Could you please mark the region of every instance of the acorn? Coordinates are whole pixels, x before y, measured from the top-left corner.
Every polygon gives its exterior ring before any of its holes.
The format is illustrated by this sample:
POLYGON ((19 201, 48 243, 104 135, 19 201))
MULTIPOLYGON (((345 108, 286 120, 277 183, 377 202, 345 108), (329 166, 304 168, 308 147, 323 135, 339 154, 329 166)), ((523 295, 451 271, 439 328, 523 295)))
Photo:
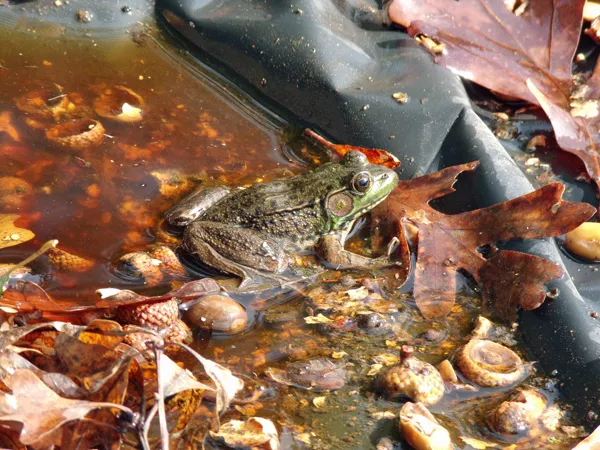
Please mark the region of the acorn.
POLYGON ((392 400, 406 398, 416 402, 420 402, 426 405, 432 405, 440 401, 444 394, 444 382, 440 374, 436 368, 430 364, 413 357, 414 348, 410 346, 404 345, 401 349, 401 362, 381 373, 376 381, 376 389, 386 398, 392 400))
POLYGON ((526 375, 527 367, 516 353, 502 345, 488 340, 478 339, 472 339, 457 352, 455 363, 464 376, 470 380, 483 387, 501 387, 513 384, 520 380, 526 375))
POLYGON ((120 122, 128 123, 141 121, 143 118, 142 111, 145 105, 144 99, 134 91, 129 88, 122 86, 112 86, 106 88, 95 100, 94 98, 92 105, 95 112, 101 117, 120 122))
POLYGON ((48 260, 49 262, 55 270, 62 272, 81 273, 86 272, 92 269, 94 265, 94 261, 81 257, 55 247, 47 250, 48 260))
POLYGON ((421 403, 416 403, 407 402, 403 406, 400 412, 400 428, 402 435, 415 450, 452 450, 454 447, 449 433, 445 428, 441 426, 437 420, 425 406, 421 403))
MULTIPOLYGON (((167 346, 165 350, 167 353, 171 353, 181 350, 181 347, 173 345, 169 345, 169 342, 178 342, 188 344, 192 342, 192 332, 188 326, 180 319, 176 319, 167 330, 164 336, 167 346)), ((139 332, 130 333, 125 337, 124 342, 140 351, 145 351, 148 347, 147 342, 152 341, 155 337, 149 333, 139 332)), ((123 326, 123 331, 131 331, 132 329, 130 325, 123 326)))
POLYGON ((150 257, 163 263, 160 265, 161 271, 171 277, 180 278, 185 278, 187 274, 186 270, 177 257, 174 251, 168 247, 163 245, 152 249, 149 253, 150 257))
POLYGON ((149 286, 156 286, 163 280, 163 274, 160 267, 162 263, 160 260, 152 258, 147 252, 132 252, 124 255, 120 257, 116 264, 116 269, 118 274, 135 281, 143 281, 149 286))
POLYGON ((46 139, 56 147, 64 150, 79 151, 84 151, 101 144, 104 138, 105 132, 104 128, 99 121, 91 119, 76 119, 56 125, 46 131, 46 139))
POLYGON ((126 325, 135 325, 152 329, 157 330, 171 326, 178 318, 179 311, 178 306, 178 302, 174 299, 166 301, 131 305, 129 306, 119 306, 115 316, 115 320, 126 325))
POLYGON ((542 394, 534 390, 523 390, 514 395, 511 399, 500 404, 490 418, 489 422, 492 429, 500 433, 509 434, 513 434, 524 433, 535 426, 545 411, 547 406, 547 398, 542 394))

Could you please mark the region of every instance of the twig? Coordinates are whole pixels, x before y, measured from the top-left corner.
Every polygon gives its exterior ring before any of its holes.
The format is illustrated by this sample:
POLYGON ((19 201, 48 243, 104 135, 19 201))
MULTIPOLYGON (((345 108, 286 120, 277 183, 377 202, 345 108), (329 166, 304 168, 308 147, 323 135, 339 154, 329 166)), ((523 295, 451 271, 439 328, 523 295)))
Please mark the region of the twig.
POLYGON ((142 431, 142 435, 140 438, 143 450, 150 450, 149 440, 148 439, 149 429, 152 421, 158 410, 158 403, 155 403, 152 407, 144 423, 142 431))
POLYGON ((161 357, 163 353, 164 345, 164 341, 162 341, 161 345, 157 345, 155 341, 156 373, 157 372, 157 392, 156 396, 158 405, 159 421, 161 436, 162 450, 169 450, 169 434, 167 425, 164 398, 164 383, 161 376, 161 357))
POLYGON ((50 102, 57 99, 62 98, 67 96, 67 94, 62 94, 58 95, 54 97, 47 99, 47 102, 50 102))

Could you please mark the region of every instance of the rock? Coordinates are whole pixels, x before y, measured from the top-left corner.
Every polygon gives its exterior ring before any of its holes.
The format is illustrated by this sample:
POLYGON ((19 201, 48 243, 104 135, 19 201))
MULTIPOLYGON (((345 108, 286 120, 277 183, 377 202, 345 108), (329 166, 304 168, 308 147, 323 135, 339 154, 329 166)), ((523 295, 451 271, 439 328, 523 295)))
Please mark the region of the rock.
POLYGON ((204 296, 196 302, 188 307, 184 305, 187 309, 184 314, 184 320, 191 325, 203 328, 209 328, 215 331, 234 334, 241 331, 248 325, 248 316, 245 308, 239 303, 227 296, 219 294, 204 296))

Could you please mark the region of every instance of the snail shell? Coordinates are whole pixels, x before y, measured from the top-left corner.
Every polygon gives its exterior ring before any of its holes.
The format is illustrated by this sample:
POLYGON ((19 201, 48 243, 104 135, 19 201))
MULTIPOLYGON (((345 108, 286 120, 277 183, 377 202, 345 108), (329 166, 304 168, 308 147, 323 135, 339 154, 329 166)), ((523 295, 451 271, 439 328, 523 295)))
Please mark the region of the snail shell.
POLYGON ((440 401, 444 394, 444 382, 438 370, 433 366, 412 356, 413 348, 409 346, 403 346, 401 354, 401 362, 397 365, 391 367, 380 375, 376 382, 376 389, 389 399, 406 398, 428 405, 432 405, 440 401))
POLYGON ((400 429, 403 436, 412 447, 416 450, 450 450, 454 448, 448 431, 442 427, 428 409, 421 403, 416 403, 407 402, 403 406, 400 412, 400 429))
POLYGON ((490 422, 491 427, 496 431, 500 433, 513 434, 523 433, 535 426, 537 422, 546 409, 547 401, 544 395, 534 390, 524 390, 514 395, 511 399, 500 404, 491 417, 490 422))
POLYGON ((526 373, 526 367, 519 356, 514 352, 508 348, 500 344, 487 340, 473 339, 460 349, 456 356, 456 364, 462 373, 470 380, 483 387, 498 387, 510 385, 520 380, 526 373))

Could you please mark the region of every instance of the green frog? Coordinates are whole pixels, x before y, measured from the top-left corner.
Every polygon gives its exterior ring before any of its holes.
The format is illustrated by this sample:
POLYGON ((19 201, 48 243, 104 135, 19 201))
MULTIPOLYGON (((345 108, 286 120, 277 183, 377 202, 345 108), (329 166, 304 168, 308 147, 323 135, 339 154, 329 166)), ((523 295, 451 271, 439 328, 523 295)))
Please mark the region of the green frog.
POLYGON ((198 258, 204 263, 223 272, 242 278, 241 289, 257 278, 285 279, 282 275, 290 264, 290 257, 295 253, 314 250, 328 267, 338 269, 361 268, 380 268, 396 264, 389 257, 396 242, 390 242, 387 254, 378 258, 370 258, 349 252, 344 249, 345 240, 355 221, 383 201, 398 184, 398 178, 395 172, 383 166, 370 164, 365 155, 355 150, 345 154, 340 161, 327 163, 313 170, 288 179, 256 184, 242 190, 230 190, 223 186, 196 191, 169 212, 166 217, 169 224, 185 228, 182 240, 182 249, 198 258))

